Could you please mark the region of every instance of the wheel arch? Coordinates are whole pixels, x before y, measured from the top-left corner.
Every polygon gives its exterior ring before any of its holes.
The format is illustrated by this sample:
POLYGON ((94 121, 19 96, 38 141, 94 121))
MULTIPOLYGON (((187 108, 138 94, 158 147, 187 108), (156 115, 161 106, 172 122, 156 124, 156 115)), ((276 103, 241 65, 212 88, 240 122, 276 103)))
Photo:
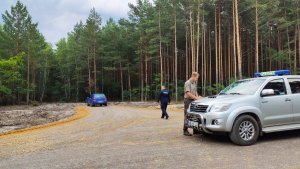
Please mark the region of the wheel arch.
POLYGON ((261 120, 262 114, 257 108, 251 107, 252 108, 248 107, 244 108, 241 108, 237 110, 236 111, 231 113, 228 119, 226 128, 229 133, 231 131, 234 124, 236 120, 240 117, 244 115, 249 115, 255 119, 257 121, 259 128, 260 132, 259 130, 260 135, 262 135, 262 127, 263 125, 261 120))
POLYGON ((248 115, 252 117, 257 121, 259 128, 259 133, 261 137, 263 133, 262 130, 262 124, 260 119, 258 115, 252 112, 245 112, 240 114, 235 118, 234 122, 240 117, 244 115, 248 115))

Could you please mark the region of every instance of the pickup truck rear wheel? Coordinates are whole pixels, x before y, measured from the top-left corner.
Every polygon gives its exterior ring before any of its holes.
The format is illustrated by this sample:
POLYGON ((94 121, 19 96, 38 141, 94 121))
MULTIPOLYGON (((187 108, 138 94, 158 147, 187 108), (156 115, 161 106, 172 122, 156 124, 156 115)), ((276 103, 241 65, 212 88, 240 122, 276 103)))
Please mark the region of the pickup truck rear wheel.
POLYGON ((257 141, 259 134, 259 127, 257 121, 251 116, 247 115, 243 115, 239 117, 238 117, 235 122, 233 126, 232 130, 229 134, 229 136, 232 142, 239 145, 244 146, 252 145, 253 144, 257 141))

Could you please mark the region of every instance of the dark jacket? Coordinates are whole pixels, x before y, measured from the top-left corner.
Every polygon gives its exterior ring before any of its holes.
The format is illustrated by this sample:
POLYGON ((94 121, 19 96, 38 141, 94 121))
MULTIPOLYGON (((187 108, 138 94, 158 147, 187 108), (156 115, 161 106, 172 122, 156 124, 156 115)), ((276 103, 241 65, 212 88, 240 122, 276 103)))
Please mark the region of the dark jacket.
POLYGON ((163 90, 161 90, 157 101, 160 102, 162 103, 160 104, 167 104, 171 102, 171 99, 169 90, 165 89, 163 90))

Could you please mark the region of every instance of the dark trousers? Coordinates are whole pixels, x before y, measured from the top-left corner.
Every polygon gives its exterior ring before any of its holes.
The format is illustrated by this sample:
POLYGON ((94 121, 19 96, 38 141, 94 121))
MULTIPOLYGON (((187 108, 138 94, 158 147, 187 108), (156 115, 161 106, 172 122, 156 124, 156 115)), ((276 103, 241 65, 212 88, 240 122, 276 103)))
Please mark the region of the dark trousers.
POLYGON ((167 110, 168 103, 161 103, 162 117, 168 117, 169 116, 166 110, 167 110))
POLYGON ((184 99, 184 122, 183 129, 185 132, 188 128, 187 119, 187 108, 188 110, 190 103, 191 105, 191 102, 195 101, 191 99, 184 99))

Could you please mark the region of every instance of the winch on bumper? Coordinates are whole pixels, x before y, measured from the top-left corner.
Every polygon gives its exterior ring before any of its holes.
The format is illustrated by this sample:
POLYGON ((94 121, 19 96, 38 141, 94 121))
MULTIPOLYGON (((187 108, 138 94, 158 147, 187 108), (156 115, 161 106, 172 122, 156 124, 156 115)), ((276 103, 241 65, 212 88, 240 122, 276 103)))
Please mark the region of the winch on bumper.
POLYGON ((196 130, 206 132, 204 133, 223 132, 227 132, 231 129, 226 128, 226 123, 228 116, 229 112, 221 112, 223 113, 217 112, 208 112, 209 106, 201 105, 201 109, 192 107, 195 106, 200 106, 192 103, 187 113, 187 122, 188 128, 192 128, 196 130), (202 108, 206 106, 206 109, 202 108))

